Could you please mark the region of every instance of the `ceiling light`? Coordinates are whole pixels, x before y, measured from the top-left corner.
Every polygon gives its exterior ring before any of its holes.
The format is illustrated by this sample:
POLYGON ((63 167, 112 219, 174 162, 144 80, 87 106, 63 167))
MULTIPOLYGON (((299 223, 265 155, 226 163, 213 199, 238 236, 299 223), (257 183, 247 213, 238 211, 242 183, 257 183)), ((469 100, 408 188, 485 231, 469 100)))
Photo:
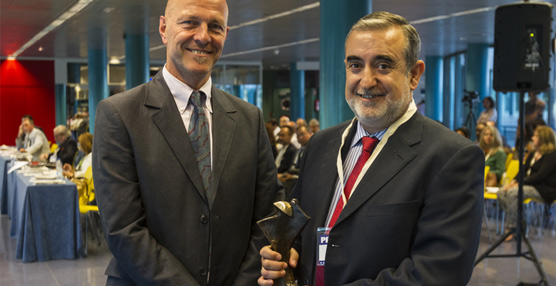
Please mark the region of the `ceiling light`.
POLYGON ((42 52, 43 51, 43 47, 41 46, 39 46, 38 49, 39 52, 42 52))
POLYGON ((15 52, 9 56, 15 58, 28 48, 34 44, 48 33, 65 22, 67 20, 77 14, 94 0, 78 0, 75 4, 68 9, 60 16, 38 33, 26 43, 22 46, 15 52))

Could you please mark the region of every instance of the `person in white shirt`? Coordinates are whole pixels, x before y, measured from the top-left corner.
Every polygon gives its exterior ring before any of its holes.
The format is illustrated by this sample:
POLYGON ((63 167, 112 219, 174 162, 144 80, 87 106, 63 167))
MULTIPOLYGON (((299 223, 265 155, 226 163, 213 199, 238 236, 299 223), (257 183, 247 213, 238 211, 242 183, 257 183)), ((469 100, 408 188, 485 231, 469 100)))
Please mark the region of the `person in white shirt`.
POLYGON ((50 150, 48 141, 44 133, 35 127, 33 119, 29 116, 24 116, 22 120, 20 131, 16 139, 16 146, 19 151, 22 152, 28 153, 33 156, 33 160, 39 160, 43 154, 48 154, 50 150), (22 131, 25 136, 22 136, 22 131))

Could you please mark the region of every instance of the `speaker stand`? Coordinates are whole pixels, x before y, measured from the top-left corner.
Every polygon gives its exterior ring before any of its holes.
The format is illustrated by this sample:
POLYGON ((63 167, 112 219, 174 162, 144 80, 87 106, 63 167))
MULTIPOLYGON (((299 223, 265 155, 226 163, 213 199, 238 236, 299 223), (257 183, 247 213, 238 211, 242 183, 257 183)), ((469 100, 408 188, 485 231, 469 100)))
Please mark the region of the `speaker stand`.
POLYGON ((533 262, 541 278, 539 282, 535 284, 530 284, 521 282, 517 285, 541 285, 550 286, 546 273, 543 268, 541 263, 524 231, 525 227, 523 224, 523 181, 524 165, 523 161, 524 155, 524 147, 525 105, 524 101, 525 93, 524 91, 520 91, 520 111, 519 126, 520 134, 519 159, 520 160, 518 181, 519 180, 517 205, 518 203, 517 221, 516 219, 517 225, 515 229, 509 231, 505 234, 476 259, 474 266, 481 262, 484 258, 525 258, 533 262), (514 235, 516 242, 516 254, 490 255, 489 254, 506 240, 510 235, 514 235), (522 240, 526 243, 529 251, 527 252, 522 252, 521 245, 522 240))

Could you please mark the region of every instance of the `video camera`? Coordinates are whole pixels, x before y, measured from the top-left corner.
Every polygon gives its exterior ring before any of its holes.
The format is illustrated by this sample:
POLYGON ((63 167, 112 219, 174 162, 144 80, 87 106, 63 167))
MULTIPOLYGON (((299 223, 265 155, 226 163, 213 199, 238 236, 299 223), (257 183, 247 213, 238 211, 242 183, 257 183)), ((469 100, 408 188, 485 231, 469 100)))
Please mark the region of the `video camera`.
POLYGON ((467 102, 471 105, 476 102, 480 102, 479 95, 477 91, 471 91, 463 90, 464 94, 466 94, 462 99, 461 101, 463 102, 467 102))

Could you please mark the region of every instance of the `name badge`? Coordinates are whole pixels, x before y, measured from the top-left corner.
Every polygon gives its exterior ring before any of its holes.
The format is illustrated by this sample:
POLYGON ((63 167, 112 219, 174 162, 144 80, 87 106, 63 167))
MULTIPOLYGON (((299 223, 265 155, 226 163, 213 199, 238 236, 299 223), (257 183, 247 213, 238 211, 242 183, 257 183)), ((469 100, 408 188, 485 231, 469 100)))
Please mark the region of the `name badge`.
POLYGON ((317 229, 317 248, 316 252, 317 254, 316 265, 319 266, 323 266, 325 265, 325 261, 329 234, 331 228, 325 227, 320 227, 318 228, 317 229))

